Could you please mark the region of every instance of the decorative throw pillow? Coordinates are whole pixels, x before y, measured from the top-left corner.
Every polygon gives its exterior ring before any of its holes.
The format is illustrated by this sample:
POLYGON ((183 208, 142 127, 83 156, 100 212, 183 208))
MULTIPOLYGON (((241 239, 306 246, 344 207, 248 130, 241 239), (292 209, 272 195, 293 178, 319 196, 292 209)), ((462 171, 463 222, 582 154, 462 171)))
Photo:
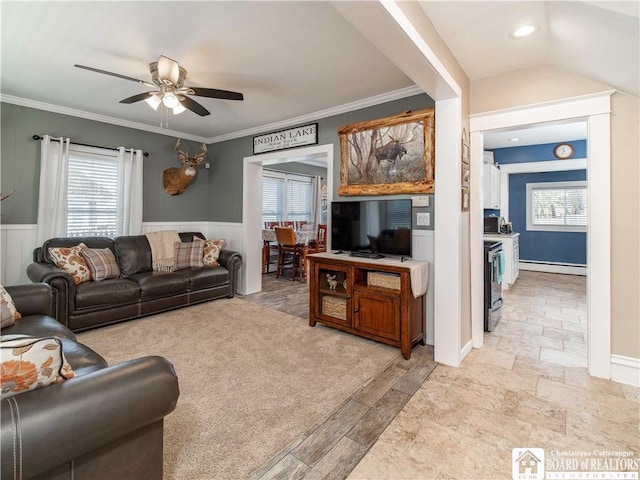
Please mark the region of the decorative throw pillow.
POLYGON ((59 339, 52 337, 39 338, 26 335, 7 335, 0 337, 1 382, 2 388, 1 398, 9 397, 27 391, 64 381, 66 379, 74 378, 75 374, 66 359, 62 351, 62 345, 59 339))
POLYGON ((76 285, 91 280, 91 274, 86 262, 81 253, 81 250, 87 248, 83 242, 78 245, 73 247, 65 247, 49 248, 49 253, 54 260, 57 267, 63 269, 72 276, 76 285))
POLYGON ((218 260, 220 252, 223 248, 225 243, 225 239, 207 240, 202 240, 201 238, 194 236, 192 241, 204 244, 204 252, 203 261, 204 265, 219 266, 218 260))
POLYGON ((9 327, 14 324, 17 319, 21 318, 21 314, 17 310, 14 303, 12 298, 2 285, 0 285, 0 300, 1 322, 1 328, 9 327))
POLYGON ((94 281, 98 282, 106 279, 119 277, 120 273, 114 254, 109 248, 99 249, 92 249, 86 248, 81 250, 81 253, 90 271, 91 277, 94 281))
POLYGON ((203 242, 191 242, 187 243, 179 242, 175 242, 174 265, 174 271, 180 270, 192 267, 203 267, 203 242))

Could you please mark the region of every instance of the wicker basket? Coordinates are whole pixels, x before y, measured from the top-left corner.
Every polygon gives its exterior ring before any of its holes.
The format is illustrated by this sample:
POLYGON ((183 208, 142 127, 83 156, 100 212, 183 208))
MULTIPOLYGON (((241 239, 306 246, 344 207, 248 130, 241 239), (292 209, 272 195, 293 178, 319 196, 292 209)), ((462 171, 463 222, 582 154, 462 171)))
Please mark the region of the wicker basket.
POLYGON ((400 275, 391 273, 375 272, 367 272, 367 284, 371 286, 377 286, 396 290, 400 290, 401 286, 400 275))
POLYGON ((322 301, 322 314, 328 316, 336 318, 343 320, 346 320, 347 311, 345 298, 330 296, 323 296, 322 301))

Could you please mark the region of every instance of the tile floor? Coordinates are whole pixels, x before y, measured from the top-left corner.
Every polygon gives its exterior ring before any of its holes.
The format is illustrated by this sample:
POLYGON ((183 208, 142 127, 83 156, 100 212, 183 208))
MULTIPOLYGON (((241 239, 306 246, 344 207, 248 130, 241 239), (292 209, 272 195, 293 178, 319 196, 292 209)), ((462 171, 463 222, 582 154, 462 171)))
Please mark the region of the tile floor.
MULTIPOLYGON (((590 377, 587 372, 585 338, 586 327, 585 278, 523 271, 517 283, 506 293, 500 321, 493 332, 485 334, 485 348, 471 351, 458 369, 434 364, 430 347, 416 347, 410 365, 399 360, 347 401, 324 422, 307 432, 254 474, 251 478, 399 479, 511 479, 512 448, 543 448, 548 455, 553 451, 632 451, 634 458, 640 457, 639 412, 640 389, 590 377)), ((266 280, 264 293, 246 297, 250 301, 273 303, 272 307, 306 318, 304 285, 294 281, 287 285, 266 280), (277 301, 268 291, 280 291, 277 301)))

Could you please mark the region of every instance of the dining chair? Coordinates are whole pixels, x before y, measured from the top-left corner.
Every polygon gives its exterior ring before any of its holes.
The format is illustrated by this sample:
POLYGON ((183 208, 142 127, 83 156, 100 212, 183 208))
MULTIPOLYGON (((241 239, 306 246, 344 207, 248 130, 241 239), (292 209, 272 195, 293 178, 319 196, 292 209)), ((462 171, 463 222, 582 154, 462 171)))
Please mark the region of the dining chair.
POLYGON ((295 225, 295 222, 293 221, 284 221, 280 222, 281 226, 291 228, 293 229, 295 225))
POLYGON ((326 236, 327 237, 327 224, 319 224, 318 227, 317 234, 314 246, 310 246, 307 253, 318 253, 327 252, 326 236))
POLYGON ((264 222, 264 228, 270 230, 272 230, 274 227, 279 225, 279 222, 277 221, 267 221, 269 222, 264 222))
POLYGON ((276 236, 279 250, 277 267, 276 272, 276 278, 283 274, 286 269, 291 269, 292 273, 292 281, 299 277, 304 281, 304 272, 303 257, 305 245, 296 244, 296 237, 294 229, 289 227, 275 227, 276 236))

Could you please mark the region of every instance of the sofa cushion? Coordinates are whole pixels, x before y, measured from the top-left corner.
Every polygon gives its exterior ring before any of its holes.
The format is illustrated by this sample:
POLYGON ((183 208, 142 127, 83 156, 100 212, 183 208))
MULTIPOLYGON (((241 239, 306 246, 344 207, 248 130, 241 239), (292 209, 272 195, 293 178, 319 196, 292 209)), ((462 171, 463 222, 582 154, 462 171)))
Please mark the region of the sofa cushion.
POLYGON ((125 279, 108 279, 100 282, 88 282, 77 286, 75 300, 76 304, 76 308, 84 308, 100 306, 112 306, 130 303, 138 300, 140 295, 140 290, 136 282, 125 279))
POLYGON ((120 270, 121 276, 126 278, 131 275, 142 272, 148 272, 152 271, 152 258, 150 245, 145 235, 138 235, 136 236, 123 236, 115 238, 115 250, 120 270))
POLYGON ((62 269, 71 275, 76 285, 91 280, 91 274, 88 266, 80 251, 87 247, 83 242, 73 247, 53 247, 49 248, 49 253, 58 268, 62 269))
POLYGON ((137 283, 140 289, 140 295, 141 299, 170 296, 188 292, 189 282, 188 278, 176 272, 151 271, 151 272, 138 273, 127 278, 137 283))
POLYGON ((72 247, 82 243, 88 248, 109 248, 113 250, 114 246, 114 240, 108 237, 58 237, 49 239, 44 242, 41 252, 42 256, 42 261, 52 264, 56 263, 49 253, 49 248, 66 247, 72 247))
POLYGON ((64 338, 65 339, 61 339, 63 351, 67 360, 77 377, 99 370, 108 366, 106 360, 92 349, 85 345, 72 340, 64 338))
POLYGON ((29 315, 22 318, 10 327, 2 328, 2 335, 24 334, 36 337, 45 337, 68 338, 72 340, 76 339, 75 335, 72 331, 52 317, 47 315, 29 315))
POLYGON ((207 240, 203 240, 195 236, 194 236, 192 241, 199 243, 203 243, 204 246, 203 251, 203 261, 204 265, 215 266, 219 265, 218 261, 220 252, 223 248, 225 243, 224 239, 207 240))
POLYGON ((203 267, 203 252, 204 242, 198 239, 200 241, 189 242, 185 243, 181 242, 175 242, 174 247, 174 271, 182 270, 186 268, 197 267, 203 267))
POLYGON ((89 268, 93 280, 97 282, 107 279, 119 277, 120 273, 114 254, 109 248, 99 249, 92 249, 87 248, 80 250, 89 268))
POLYGON ((10 295, 1 284, 0 287, 0 311, 1 319, 0 324, 1 328, 9 327, 15 323, 21 316, 17 310, 13 301, 10 295))
POLYGON ((230 280, 230 274, 228 270, 221 266, 216 267, 210 266, 206 266, 199 268, 191 268, 182 270, 175 273, 183 275, 189 279, 189 288, 191 291, 211 287, 228 284, 230 280))
POLYGON ((61 382, 76 376, 64 355, 61 340, 53 337, 34 337, 26 335, 2 335, 0 343, 0 352, 2 387, 2 398, 6 398, 23 392, 61 382))

